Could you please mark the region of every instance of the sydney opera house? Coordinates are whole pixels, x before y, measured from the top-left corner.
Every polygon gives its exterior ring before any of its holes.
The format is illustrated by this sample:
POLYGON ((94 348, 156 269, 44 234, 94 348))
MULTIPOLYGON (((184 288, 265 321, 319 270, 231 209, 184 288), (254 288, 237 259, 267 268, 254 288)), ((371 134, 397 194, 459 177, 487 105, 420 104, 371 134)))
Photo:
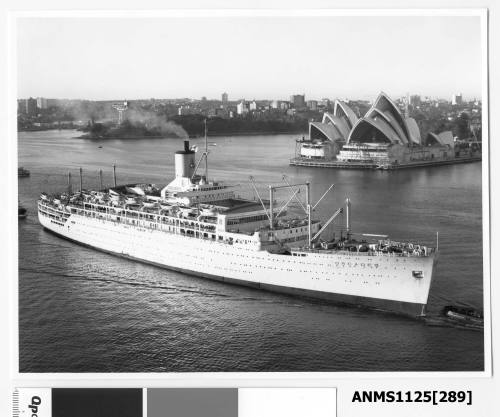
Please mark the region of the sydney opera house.
POLYGON ((325 113, 322 122, 311 122, 309 126, 309 139, 300 142, 299 158, 314 160, 335 160, 339 162, 354 165, 359 164, 381 166, 454 157, 454 139, 452 133, 448 131, 439 134, 429 133, 423 141, 418 125, 413 118, 403 115, 399 107, 382 91, 364 116, 360 118, 355 113, 345 102, 339 100, 335 101, 333 114, 325 113))

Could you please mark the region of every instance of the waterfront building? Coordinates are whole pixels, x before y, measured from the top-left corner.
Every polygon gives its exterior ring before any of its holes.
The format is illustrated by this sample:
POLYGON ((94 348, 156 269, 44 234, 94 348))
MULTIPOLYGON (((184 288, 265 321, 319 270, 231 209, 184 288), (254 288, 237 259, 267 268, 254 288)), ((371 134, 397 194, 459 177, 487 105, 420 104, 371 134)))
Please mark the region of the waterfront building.
POLYGON ((56 107, 58 104, 58 100, 56 99, 46 99, 46 102, 47 108, 56 107))
POLYGON ((47 109, 48 107, 48 102, 46 98, 42 97, 38 97, 36 100, 37 102, 37 108, 40 109, 47 109))
POLYGON ((336 99, 334 106, 333 114, 329 113, 324 113, 322 122, 311 122, 309 125, 309 137, 311 140, 346 141, 352 128, 357 123, 358 118, 352 109, 344 102, 336 99))
POLYGON ((249 109, 248 108, 248 104, 244 101, 246 100, 242 100, 241 102, 237 104, 237 114, 242 115, 248 113, 249 109))
POLYGON ((219 108, 215 109, 215 116, 223 118, 228 118, 230 115, 230 113, 227 108, 219 108))
POLYGON ((420 106, 422 101, 420 95, 412 95, 410 98, 410 104, 415 107, 416 107, 420 106))
POLYGON ((256 101, 251 101, 253 102, 249 103, 249 110, 252 111, 256 111, 257 109, 257 105, 256 101))
POLYGON ((306 107, 305 96, 304 94, 300 95, 293 95, 290 97, 290 101, 292 105, 295 109, 302 109, 306 107))
POLYGON ((279 101, 279 108, 282 110, 289 110, 290 108, 290 103, 285 101, 281 101, 280 103, 279 101))
POLYGON ((225 91, 222 95, 222 102, 223 104, 227 104, 228 102, 228 95, 225 91))
POLYGON ((432 132, 423 137, 415 120, 408 116, 407 110, 403 113, 395 103, 382 91, 362 118, 358 118, 355 112, 343 101, 336 99, 333 113, 325 113, 321 122, 309 122, 309 138, 296 141, 295 158, 291 160, 291 165, 342 168, 373 168, 394 169, 398 167, 436 165, 481 160, 481 145, 477 139, 459 144, 449 130, 438 134, 432 132))
POLYGON ((333 159, 345 143, 351 130, 358 120, 358 118, 352 109, 344 101, 336 100, 333 113, 324 113, 323 118, 321 122, 310 122, 309 127, 309 139, 298 141, 297 144, 298 148, 296 152, 301 158, 316 159, 333 159))
POLYGON ((17 104, 18 102, 18 105, 17 110, 19 114, 25 114, 27 110, 27 100, 25 99, 18 99, 17 104))
POLYGON ((307 107, 311 110, 316 111, 318 106, 318 101, 314 100, 309 100, 307 103, 307 107))
POLYGON ((321 101, 321 105, 327 108, 330 106, 330 99, 326 98, 322 98, 321 101))
POLYGON ((337 156, 337 160, 344 162, 349 162, 381 165, 406 163, 412 161, 417 161, 446 158, 453 155, 453 142, 451 132, 444 132, 438 135, 432 134, 425 139, 427 143, 423 143, 418 125, 414 119, 403 115, 398 107, 385 93, 381 92, 365 116, 357 121, 350 132, 346 143, 342 148, 337 156))
POLYGON ((189 106, 179 106, 178 111, 178 115, 180 116, 184 115, 188 115, 195 114, 196 113, 195 109, 194 109, 189 106))
POLYGON ((274 100, 270 103, 272 104, 270 105, 272 109, 277 109, 279 108, 279 104, 278 100, 274 100))
POLYGON ((460 94, 453 94, 452 99, 452 105, 461 105, 463 104, 463 100, 461 92, 460 94))
POLYGON ((36 115, 37 113, 37 100, 31 97, 26 100, 26 114, 31 115, 36 115))

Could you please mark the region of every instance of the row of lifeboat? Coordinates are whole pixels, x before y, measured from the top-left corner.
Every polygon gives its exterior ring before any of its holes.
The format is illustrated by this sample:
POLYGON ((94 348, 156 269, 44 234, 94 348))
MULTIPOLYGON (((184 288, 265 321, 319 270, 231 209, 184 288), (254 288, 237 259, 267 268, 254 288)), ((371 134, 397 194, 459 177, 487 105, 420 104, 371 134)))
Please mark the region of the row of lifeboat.
POLYGON ((335 240, 329 241, 315 242, 312 247, 316 249, 333 250, 340 250, 352 252, 392 254, 406 256, 424 256, 428 255, 428 248, 425 246, 408 243, 385 240, 374 243, 370 243, 366 241, 359 241, 352 239, 345 239, 335 240))
POLYGON ((44 193, 40 194, 40 199, 60 208, 66 208, 69 212, 72 206, 81 206, 85 203, 111 207, 116 214, 120 214, 125 210, 130 210, 175 217, 196 220, 201 220, 216 216, 218 212, 215 207, 207 205, 201 205, 198 207, 186 207, 170 204, 160 200, 156 200, 149 199, 145 196, 119 194, 112 190, 108 193, 95 191, 76 193, 70 196, 64 193, 56 197, 51 197, 44 193))

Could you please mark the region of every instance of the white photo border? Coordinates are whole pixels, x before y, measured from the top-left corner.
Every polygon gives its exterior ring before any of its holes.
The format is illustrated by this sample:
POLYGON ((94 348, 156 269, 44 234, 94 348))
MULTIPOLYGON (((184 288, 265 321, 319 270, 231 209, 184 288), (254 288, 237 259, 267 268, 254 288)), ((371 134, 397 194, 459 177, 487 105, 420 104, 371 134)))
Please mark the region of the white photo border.
MULTIPOLYGON (((136 387, 147 379, 149 386, 182 386, 187 387, 214 386, 237 387, 260 386, 296 386, 299 381, 305 386, 323 385, 326 381, 333 380, 382 378, 387 380, 406 378, 428 379, 433 378, 483 378, 492 376, 491 268, 490 263, 490 177, 489 128, 488 53, 488 10, 484 8, 466 9, 188 9, 142 10, 67 10, 11 11, 8 16, 8 148, 8 168, 11 175, 8 179, 8 194, 13 202, 17 197, 17 180, 14 176, 17 165, 17 135, 16 114, 17 92, 17 61, 16 40, 17 20, 24 18, 116 18, 133 19, 138 18, 239 17, 301 17, 358 16, 386 17, 393 16, 477 16, 481 22, 482 74, 482 120, 483 144, 482 174, 483 276, 484 334, 484 370, 469 372, 279 372, 229 372, 107 373, 19 373, 18 262, 18 240, 17 221, 13 226, 9 239, 10 252, 8 270, 10 303, 11 377, 21 386, 52 386, 53 382, 64 380, 67 386, 95 386, 96 379, 112 386, 136 387)), ((11 218, 16 218, 12 211, 11 218)))

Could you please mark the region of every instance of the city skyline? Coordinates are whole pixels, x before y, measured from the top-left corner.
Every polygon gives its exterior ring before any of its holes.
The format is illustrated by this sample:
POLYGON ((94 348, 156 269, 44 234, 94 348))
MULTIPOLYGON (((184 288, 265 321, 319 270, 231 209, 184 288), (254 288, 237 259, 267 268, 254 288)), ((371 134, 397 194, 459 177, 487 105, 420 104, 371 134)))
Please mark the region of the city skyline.
MULTIPOLYGON (((267 97, 256 99, 245 97, 240 97, 234 98, 228 97, 227 102, 216 97, 152 97, 140 97, 132 99, 124 98, 89 99, 85 98, 78 98, 56 97, 46 96, 46 97, 30 95, 31 96, 19 97, 16 100, 25 100, 32 99, 38 102, 40 99, 45 100, 68 101, 87 101, 104 102, 111 101, 115 102, 126 101, 130 102, 135 101, 147 101, 152 100, 177 102, 175 101, 189 100, 193 102, 202 101, 237 103, 244 101, 248 103, 253 102, 267 102, 272 103, 273 101, 282 102, 293 102, 290 98, 278 98, 267 97)), ((417 93, 408 92, 409 93, 393 97, 395 101, 406 98, 409 94, 410 97, 418 96, 422 101, 428 100, 432 102, 440 101, 453 102, 453 98, 457 96, 462 97, 464 103, 469 102, 477 101, 481 102, 481 98, 475 96, 465 97, 462 93, 452 94, 448 96, 428 96, 417 93)), ((332 102, 337 99, 343 101, 360 101, 373 102, 378 96, 380 92, 369 98, 349 97, 336 97, 308 98, 307 94, 303 93, 305 97, 305 102, 313 101, 320 102, 324 100, 328 100, 332 102)))
POLYGON ((165 98, 198 98, 220 99, 222 92, 228 92, 231 101, 247 98, 251 100, 276 99, 288 100, 291 94, 306 94, 306 99, 339 98, 374 99, 381 90, 398 98, 408 93, 450 99, 452 94, 462 93, 466 100, 481 99, 481 47, 480 18, 476 16, 348 16, 326 17, 138 18, 134 19, 86 18, 24 18, 18 20, 18 97, 41 97, 98 100, 165 98))

